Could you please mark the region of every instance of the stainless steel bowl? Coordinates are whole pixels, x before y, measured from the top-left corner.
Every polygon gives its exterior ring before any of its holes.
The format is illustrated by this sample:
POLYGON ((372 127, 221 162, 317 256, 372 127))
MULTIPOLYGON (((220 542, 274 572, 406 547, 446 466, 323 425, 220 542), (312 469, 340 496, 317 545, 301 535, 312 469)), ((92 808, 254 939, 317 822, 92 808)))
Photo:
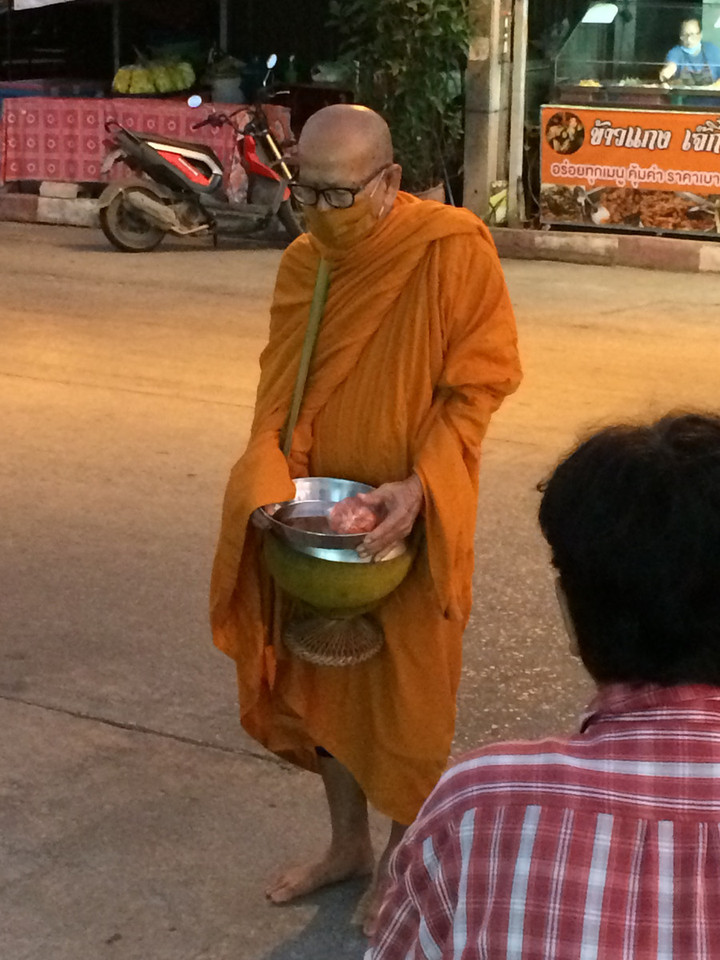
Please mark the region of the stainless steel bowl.
MULTIPOLYGON (((344 535, 331 532, 317 532, 292 525, 292 521, 301 518, 326 518, 334 504, 346 498, 371 491, 375 488, 366 484, 337 478, 309 477, 295 479, 296 493, 295 499, 279 504, 270 504, 261 508, 270 529, 278 538, 300 552, 320 559, 349 563, 367 563, 372 561, 357 554, 356 550, 365 538, 365 534, 354 534, 344 535)), ((386 559, 395 559, 407 551, 407 545, 403 542, 386 559)))

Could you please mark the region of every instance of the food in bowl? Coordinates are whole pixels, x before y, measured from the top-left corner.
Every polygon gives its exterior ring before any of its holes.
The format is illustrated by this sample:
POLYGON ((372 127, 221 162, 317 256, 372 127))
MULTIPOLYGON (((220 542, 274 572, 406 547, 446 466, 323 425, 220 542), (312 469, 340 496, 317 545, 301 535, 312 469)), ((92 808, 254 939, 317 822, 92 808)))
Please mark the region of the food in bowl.
POLYGON ((331 508, 328 515, 328 521, 331 531, 340 534, 363 534, 368 533, 375 529, 381 521, 380 515, 370 507, 362 502, 358 496, 352 496, 344 499, 331 508))

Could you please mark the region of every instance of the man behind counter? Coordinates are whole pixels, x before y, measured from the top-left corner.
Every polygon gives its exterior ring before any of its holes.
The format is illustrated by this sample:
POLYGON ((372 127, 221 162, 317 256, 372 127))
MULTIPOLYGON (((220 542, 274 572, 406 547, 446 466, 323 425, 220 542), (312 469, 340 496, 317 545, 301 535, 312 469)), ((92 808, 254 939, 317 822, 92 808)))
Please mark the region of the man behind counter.
POLYGON ((680 44, 674 47, 668 52, 665 63, 660 72, 660 80, 664 82, 674 78, 687 86, 711 85, 720 79, 720 49, 712 43, 703 41, 700 20, 692 18, 682 22, 680 30, 680 44))

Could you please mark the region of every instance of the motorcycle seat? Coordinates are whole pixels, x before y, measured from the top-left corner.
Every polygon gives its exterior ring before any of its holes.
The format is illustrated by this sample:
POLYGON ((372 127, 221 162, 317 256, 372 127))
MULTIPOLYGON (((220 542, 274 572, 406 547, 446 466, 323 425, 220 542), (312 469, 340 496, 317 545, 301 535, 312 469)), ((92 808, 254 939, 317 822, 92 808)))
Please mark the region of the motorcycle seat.
POLYGON ((220 161, 215 152, 212 148, 200 142, 196 141, 181 140, 176 138, 169 137, 163 134, 153 134, 132 130, 132 135, 147 142, 163 143, 172 146, 184 148, 189 148, 198 152, 203 152, 214 158, 219 165, 220 161))

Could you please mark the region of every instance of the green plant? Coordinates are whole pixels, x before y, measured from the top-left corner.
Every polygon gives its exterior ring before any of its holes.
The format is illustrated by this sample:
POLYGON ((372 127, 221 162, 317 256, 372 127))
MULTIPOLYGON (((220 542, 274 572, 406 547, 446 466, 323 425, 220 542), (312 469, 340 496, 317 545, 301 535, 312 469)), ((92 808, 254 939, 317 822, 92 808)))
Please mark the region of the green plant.
POLYGON ((330 7, 332 25, 340 34, 342 55, 357 64, 358 100, 383 114, 391 129, 398 161, 403 167, 405 189, 418 192, 442 181, 447 167, 457 167, 460 158, 463 130, 464 100, 462 83, 469 41, 468 0, 332 0, 330 7))

